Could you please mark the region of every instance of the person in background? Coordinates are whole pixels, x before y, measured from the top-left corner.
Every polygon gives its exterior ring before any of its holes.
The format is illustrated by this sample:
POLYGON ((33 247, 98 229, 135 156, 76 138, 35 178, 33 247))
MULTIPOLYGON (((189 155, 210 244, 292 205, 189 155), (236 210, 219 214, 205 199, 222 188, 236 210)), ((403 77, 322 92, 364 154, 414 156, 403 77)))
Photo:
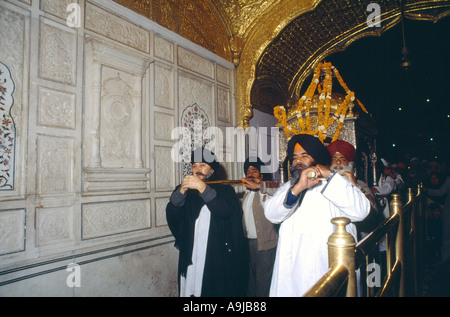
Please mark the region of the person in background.
POLYGON ((397 161, 395 172, 398 172, 400 175, 405 184, 405 188, 410 188, 414 190, 415 191, 417 191, 418 184, 414 182, 410 175, 408 171, 408 167, 407 166, 403 161, 399 161, 398 163, 397 161))
POLYGON ((418 185, 421 184, 422 180, 422 173, 420 169, 420 160, 418 157, 414 157, 410 159, 410 161, 408 170, 409 178, 411 181, 411 188, 418 188, 418 185))
POLYGON ((269 296, 269 292, 278 239, 277 227, 265 218, 263 205, 269 195, 261 192, 262 183, 267 177, 262 172, 262 168, 265 164, 257 157, 248 157, 244 164, 244 170, 246 177, 241 179, 246 189, 242 202, 244 229, 246 238, 248 239, 249 255, 249 280, 247 292, 247 296, 252 297, 265 297, 269 296))
POLYGON ((398 193, 405 189, 405 184, 402 179, 400 174, 395 172, 390 165, 385 159, 381 158, 382 165, 383 171, 380 177, 378 182, 378 186, 371 188, 371 190, 377 198, 379 202, 380 206, 383 210, 384 219, 390 218, 389 203, 389 199, 391 194, 398 193))
POLYGON ((436 189, 428 188, 424 188, 425 193, 432 196, 445 197, 444 207, 441 214, 442 228, 441 260, 444 262, 450 261, 450 177, 447 177, 444 183, 440 187, 436 189))
POLYGON ((337 140, 330 143, 327 147, 327 149, 331 157, 331 164, 330 169, 338 173, 347 178, 364 193, 371 203, 371 209, 370 213, 363 221, 355 223, 358 230, 358 234, 362 239, 364 237, 378 226, 381 222, 380 215, 379 217, 377 200, 367 184, 363 180, 357 179, 354 173, 355 147, 351 144, 342 140, 337 140))

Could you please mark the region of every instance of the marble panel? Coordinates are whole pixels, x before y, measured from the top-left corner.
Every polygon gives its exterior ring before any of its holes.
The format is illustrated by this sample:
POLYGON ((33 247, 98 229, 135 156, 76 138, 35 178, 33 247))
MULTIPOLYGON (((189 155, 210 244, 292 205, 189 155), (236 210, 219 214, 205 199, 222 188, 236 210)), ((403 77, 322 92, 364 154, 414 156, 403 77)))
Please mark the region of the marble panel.
POLYGON ((172 63, 174 62, 174 44, 171 42, 167 40, 156 35, 155 34, 154 41, 154 53, 155 57, 157 57, 169 62, 172 63))
POLYGON ((156 227, 167 226, 166 209, 170 197, 159 197, 155 199, 156 209, 155 207, 156 213, 156 221, 155 225, 156 227))
POLYGON ((185 108, 196 104, 202 108, 205 111, 209 118, 213 118, 213 114, 215 104, 214 101, 214 87, 213 83, 182 73, 178 76, 178 96, 179 102, 180 112, 184 111, 185 108))
POLYGON ((71 12, 72 11, 67 11, 68 6, 71 4, 79 4, 79 0, 41 0, 40 3, 41 10, 48 13, 52 14, 65 20, 69 17, 68 16, 71 12))
POLYGON ((82 205, 82 239, 89 239, 117 234, 151 228, 150 205, 150 199, 145 200, 135 200, 97 203, 88 203, 82 205))
POLYGON ((71 85, 76 85, 77 57, 77 30, 74 28, 70 28, 64 25, 59 24, 48 19, 42 18, 40 22, 39 64, 39 73, 40 77, 50 80, 71 85))
POLYGON ((217 81, 223 84, 228 85, 230 84, 230 70, 218 64, 216 66, 217 81))
POLYGON ((210 78, 214 78, 214 64, 209 60, 198 55, 180 46, 178 46, 177 54, 178 58, 178 65, 185 68, 210 78))
POLYGON ((103 167, 117 168, 122 167, 128 168, 133 167, 142 167, 142 157, 140 140, 141 128, 141 113, 142 109, 141 98, 141 77, 118 69, 104 65, 102 68, 101 75, 102 80, 101 85, 100 124, 100 157, 103 167))
POLYGON ((172 191, 175 186, 175 169, 174 162, 172 159, 172 147, 160 146, 155 146, 154 152, 155 172, 155 187, 156 191, 172 191))
POLYGON ((155 112, 154 117, 154 127, 155 139, 167 141, 172 141, 171 136, 172 131, 175 127, 175 120, 173 115, 165 114, 166 113, 155 112))
POLYGON ((14 104, 14 98, 13 94, 15 89, 15 85, 10 70, 4 63, 0 62, 0 99, 1 103, 0 110, 0 119, 1 117, 0 131, 0 191, 9 190, 14 190, 15 170, 15 159, 16 153, 15 149, 16 137, 16 125, 13 118, 11 116, 11 110, 14 104))
POLYGON ((217 90, 217 110, 218 120, 223 121, 229 123, 231 123, 231 101, 230 94, 229 90, 224 88, 218 87, 217 90))
POLYGON ((62 207, 56 207, 36 208, 36 244, 40 246, 70 242, 74 240, 73 219, 73 206, 64 206, 62 207))
POLYGON ((76 124, 75 119, 76 109, 76 95, 72 93, 63 92, 44 87, 38 87, 38 125, 43 126, 62 128, 75 130, 76 124))
POLYGON ((29 70, 30 11, 24 9, 5 1, 0 1, 0 37, 1 41, 0 50, 0 61, 8 71, 1 67, 1 95, 4 105, 0 112, 0 116, 7 121, 0 130, 0 147, 7 147, 6 154, 0 160, 0 197, 23 197, 26 191, 26 161, 27 153, 26 146, 28 114, 29 70), (14 85, 11 91, 9 86, 12 82, 14 85), (7 132, 4 128, 13 129, 7 132))
POLYGON ((23 251, 25 250, 25 232, 26 228, 25 221, 25 209, 18 209, 14 210, 0 210, 0 255, 16 252, 23 251))
POLYGON ((0 45, 0 50, 1 62, 7 65, 10 70, 13 74, 13 78, 16 85, 14 95, 15 105, 12 110, 12 114, 16 121, 20 122, 20 118, 22 103, 22 92, 23 88, 22 80, 24 76, 24 57, 26 46, 25 39, 26 32, 29 31, 28 17, 21 13, 14 11, 15 7, 8 6, 3 7, 7 3, 0 3, 0 37, 2 40, 2 45, 0 45))
POLYGON ((86 29, 90 30, 111 39, 146 53, 149 53, 150 45, 150 32, 133 24, 128 21, 110 13, 91 3, 86 2, 85 25, 86 29))
POLYGON ((154 83, 155 87, 155 105, 159 107, 170 109, 174 109, 174 69, 167 67, 157 63, 155 65, 155 79, 154 83))
POLYGON ((73 193, 73 172, 74 168, 73 163, 73 158, 74 154, 73 149, 73 139, 69 138, 57 137, 42 135, 38 135, 37 142, 37 169, 36 173, 37 183, 37 193, 44 196, 53 195, 69 194, 73 193))
POLYGON ((151 170, 145 164, 147 154, 145 150, 148 145, 144 136, 148 131, 148 120, 142 118, 142 114, 146 112, 143 106, 148 87, 143 85, 147 76, 150 61, 147 57, 135 54, 116 46, 107 44, 95 38, 90 37, 86 38, 86 81, 84 133, 84 151, 85 165, 84 192, 92 191, 108 193, 120 191, 120 185, 128 185, 122 188, 123 193, 138 189, 146 191, 149 187, 149 180, 147 175, 151 170))

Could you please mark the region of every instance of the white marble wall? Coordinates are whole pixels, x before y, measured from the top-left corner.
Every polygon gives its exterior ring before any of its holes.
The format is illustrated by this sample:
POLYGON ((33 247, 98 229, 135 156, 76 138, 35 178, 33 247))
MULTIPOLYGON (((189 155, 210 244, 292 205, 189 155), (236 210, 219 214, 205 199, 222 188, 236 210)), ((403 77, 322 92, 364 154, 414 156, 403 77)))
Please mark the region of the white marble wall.
MULTIPOLYGON (((175 296, 177 291, 176 274, 178 255, 165 219, 165 207, 171 192, 180 179, 180 165, 171 159, 171 150, 176 141, 171 138, 171 131, 180 124, 181 115, 186 108, 197 105, 207 114, 210 125, 224 130, 235 125, 235 75, 233 65, 192 43, 111 1, 103 0, 8 0, 0 0, 0 61, 10 69, 15 86, 12 113, 16 130, 14 156, 13 188, 0 190, 0 296, 175 296), (65 270, 69 264, 77 264, 80 269, 81 287, 67 287, 67 279, 71 271, 65 270), (80 11, 66 11, 68 4, 78 4, 80 11)), ((231 178, 237 174, 231 163, 225 165, 231 178)))

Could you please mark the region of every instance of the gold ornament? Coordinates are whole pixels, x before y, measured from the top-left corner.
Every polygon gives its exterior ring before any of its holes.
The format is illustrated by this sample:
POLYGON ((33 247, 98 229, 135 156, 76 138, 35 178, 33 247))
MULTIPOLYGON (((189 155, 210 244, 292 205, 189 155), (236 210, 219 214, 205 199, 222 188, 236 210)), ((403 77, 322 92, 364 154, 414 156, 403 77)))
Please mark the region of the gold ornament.
POLYGON ((294 135, 301 133, 313 135, 317 135, 322 144, 327 136, 328 128, 335 122, 337 122, 337 128, 332 138, 332 142, 338 139, 341 130, 345 119, 347 115, 352 116, 346 112, 353 107, 353 101, 356 99, 362 110, 367 112, 366 108, 359 100, 355 98, 355 93, 349 89, 336 68, 331 63, 323 62, 319 62, 314 71, 312 80, 305 93, 298 101, 296 105, 297 119, 300 127, 300 131, 289 126, 287 122, 287 116, 286 109, 282 106, 276 106, 274 109, 274 115, 278 120, 279 124, 282 126, 288 140, 294 135), (340 104, 335 112, 331 112, 332 87, 333 75, 336 77, 339 83, 346 92, 345 98, 340 104), (317 90, 319 101, 317 106, 317 121, 316 128, 312 129, 312 121, 316 119, 311 117, 311 104, 317 90), (326 74, 321 84, 319 79, 322 72, 326 74))

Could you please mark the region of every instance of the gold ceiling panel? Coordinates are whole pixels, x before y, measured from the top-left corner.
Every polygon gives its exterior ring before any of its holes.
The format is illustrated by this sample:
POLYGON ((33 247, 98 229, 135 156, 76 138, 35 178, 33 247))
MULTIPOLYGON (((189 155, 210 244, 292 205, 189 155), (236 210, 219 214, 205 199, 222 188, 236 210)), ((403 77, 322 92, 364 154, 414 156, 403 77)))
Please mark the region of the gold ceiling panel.
POLYGON ((114 2, 116 2, 122 5, 123 6, 128 8, 136 12, 141 15, 145 16, 150 19, 152 19, 152 10, 153 12, 151 5, 153 1, 149 0, 114 0, 114 2))
POLYGON ((227 32, 227 28, 218 14, 216 9, 210 1, 205 0, 115 0, 114 1, 152 20, 166 28, 203 47, 229 61, 233 60, 230 45, 230 37, 227 32))
POLYGON ((230 31, 233 36, 244 38, 246 33, 262 14, 266 10, 270 8, 279 1, 277 0, 238 0, 234 1, 226 0, 215 0, 213 2, 217 8, 222 8, 224 14, 222 15, 229 20, 230 31))

